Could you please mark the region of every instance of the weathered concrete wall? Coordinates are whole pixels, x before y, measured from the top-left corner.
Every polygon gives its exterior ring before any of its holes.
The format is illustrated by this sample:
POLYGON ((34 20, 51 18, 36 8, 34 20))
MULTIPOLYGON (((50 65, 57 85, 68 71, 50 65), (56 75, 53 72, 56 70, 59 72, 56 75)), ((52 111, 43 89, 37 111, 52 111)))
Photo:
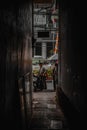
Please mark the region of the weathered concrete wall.
MULTIPOLYGON (((20 112, 22 106, 20 106, 19 87, 18 81, 20 77, 21 77, 27 73, 29 72, 30 74, 29 76, 31 76, 31 67, 32 63, 31 64, 32 52, 31 46, 32 22, 32 1, 27 2, 23 1, 19 1, 20 3, 16 2, 18 1, 13 1, 11 4, 8 0, 7 5, 5 4, 0 5, 0 65, 1 63, 0 68, 0 117, 2 121, 1 123, 3 128, 4 130, 4 126, 8 129, 19 129, 22 127, 21 120, 21 110, 20 112)), ((31 87, 31 80, 29 80, 30 84, 29 87, 31 87)), ((30 98, 32 98, 31 97, 30 93, 28 93, 30 98)), ((31 107, 29 107, 30 109, 30 113, 31 111, 31 107)), ((28 104, 31 105, 31 104, 32 103, 28 104)))

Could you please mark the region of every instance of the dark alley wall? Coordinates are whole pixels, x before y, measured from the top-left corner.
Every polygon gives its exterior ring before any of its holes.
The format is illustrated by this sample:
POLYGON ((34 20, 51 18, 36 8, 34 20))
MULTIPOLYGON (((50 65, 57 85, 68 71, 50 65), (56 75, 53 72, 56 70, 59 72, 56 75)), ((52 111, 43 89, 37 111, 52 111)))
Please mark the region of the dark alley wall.
MULTIPOLYGON (((32 1, 26 2, 28 1, 18 1, 21 3, 19 3, 16 1, 10 2, 8 1, 8 2, 4 4, 0 4, 0 119, 2 126, 0 126, 0 129, 5 127, 8 129, 20 129, 21 127, 23 128, 22 124, 21 123, 21 113, 19 91, 19 86, 18 81, 20 78, 24 78, 24 76, 28 73, 29 73, 29 77, 31 76, 31 72, 32 68, 31 69, 32 62, 31 64, 32 52, 31 44, 32 26, 32 1)), ((31 113, 31 102, 29 102, 29 109, 28 113, 31 113)), ((30 90, 31 92, 31 81, 28 77, 30 90)), ((30 99, 32 95, 29 92, 29 97, 30 99)))
MULTIPOLYGON (((60 86, 63 93, 68 99, 72 105, 73 105, 77 112, 79 112, 83 118, 83 120, 85 115, 86 109, 86 94, 85 90, 84 83, 82 85, 83 77, 82 73, 84 70, 84 65, 82 57, 83 56, 82 49, 83 47, 81 41, 82 41, 81 32, 81 12, 80 14, 81 9, 81 5, 80 2, 78 7, 78 4, 74 2, 76 1, 64 1, 62 0, 59 5, 60 5, 59 10, 60 8, 59 15, 60 19, 59 32, 59 73, 58 77, 59 81, 59 88, 60 86)), ((69 111, 69 106, 65 103, 68 113, 69 111)), ((64 101, 65 97, 64 99, 61 101, 64 101)), ((70 112, 71 114, 71 111, 70 112)))

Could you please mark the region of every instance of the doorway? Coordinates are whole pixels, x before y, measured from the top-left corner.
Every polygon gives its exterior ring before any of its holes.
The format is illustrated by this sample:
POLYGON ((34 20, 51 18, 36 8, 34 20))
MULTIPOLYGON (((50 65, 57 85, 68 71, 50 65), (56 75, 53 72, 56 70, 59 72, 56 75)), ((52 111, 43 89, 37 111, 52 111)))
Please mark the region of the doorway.
MULTIPOLYGON (((40 68, 39 63, 42 62, 43 66, 46 70, 46 88, 41 89, 39 88, 38 87, 38 81, 36 85, 37 85, 37 89, 35 91, 34 89, 35 81, 33 82, 32 95, 32 104, 33 102, 32 108, 33 114, 30 127, 32 130, 35 129, 54 129, 52 130, 59 129, 63 129, 64 127, 68 127, 66 122, 67 122, 62 112, 60 107, 57 103, 57 98, 56 93, 57 95, 58 79, 58 41, 59 23, 59 10, 57 0, 53 0, 49 1, 33 1, 33 28, 32 26, 33 34, 33 42, 34 40, 33 47, 32 55, 33 61, 32 67, 33 71, 33 79, 35 75, 36 80, 37 82, 37 76, 39 75, 40 77, 39 72, 40 68)), ((42 86, 41 84, 40 88, 42 86)))

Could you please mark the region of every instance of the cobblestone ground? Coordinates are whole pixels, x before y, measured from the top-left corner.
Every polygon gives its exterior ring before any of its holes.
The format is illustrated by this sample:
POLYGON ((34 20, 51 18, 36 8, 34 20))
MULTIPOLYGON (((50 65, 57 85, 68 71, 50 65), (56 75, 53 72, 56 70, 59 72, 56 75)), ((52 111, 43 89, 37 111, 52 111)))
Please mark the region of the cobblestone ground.
POLYGON ((67 123, 67 121, 62 112, 59 105, 57 103, 56 105, 55 95, 56 97, 56 92, 52 91, 44 91, 42 92, 33 92, 33 114, 31 123, 30 128, 30 130, 69 130, 67 123))

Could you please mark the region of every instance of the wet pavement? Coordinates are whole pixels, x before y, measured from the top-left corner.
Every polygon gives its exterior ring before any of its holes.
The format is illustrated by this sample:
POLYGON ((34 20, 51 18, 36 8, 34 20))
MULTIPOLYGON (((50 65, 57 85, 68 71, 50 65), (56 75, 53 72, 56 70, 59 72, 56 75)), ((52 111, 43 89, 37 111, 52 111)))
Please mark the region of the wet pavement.
POLYGON ((38 91, 39 92, 33 92, 33 114, 30 127, 30 130, 69 130, 67 121, 65 117, 64 116, 63 112, 62 112, 60 107, 56 102, 56 92, 52 90, 53 91, 47 90, 43 90, 42 92, 38 91))

